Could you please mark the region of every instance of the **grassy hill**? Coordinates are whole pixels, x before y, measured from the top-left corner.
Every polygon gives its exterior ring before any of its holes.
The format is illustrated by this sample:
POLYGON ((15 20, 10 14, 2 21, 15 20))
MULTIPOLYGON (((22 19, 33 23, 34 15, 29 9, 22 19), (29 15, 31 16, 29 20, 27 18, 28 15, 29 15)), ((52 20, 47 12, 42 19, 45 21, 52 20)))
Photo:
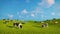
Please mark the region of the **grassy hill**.
MULTIPOLYGON (((23 28, 21 29, 20 29, 17 27, 13 27, 13 21, 9 21, 9 23, 8 24, 4 24, 2 19, 1 21, 0 19, 0 34, 60 34, 60 19, 54 19, 52 20, 40 21, 41 22, 35 21, 28 21, 27 23, 23 24, 23 28), (42 23, 40 22, 48 23, 50 25, 47 27, 43 28, 41 27, 42 23), (54 24, 55 21, 59 22, 56 24, 54 24)), ((22 22, 22 21, 21 20, 21 22, 22 22)))

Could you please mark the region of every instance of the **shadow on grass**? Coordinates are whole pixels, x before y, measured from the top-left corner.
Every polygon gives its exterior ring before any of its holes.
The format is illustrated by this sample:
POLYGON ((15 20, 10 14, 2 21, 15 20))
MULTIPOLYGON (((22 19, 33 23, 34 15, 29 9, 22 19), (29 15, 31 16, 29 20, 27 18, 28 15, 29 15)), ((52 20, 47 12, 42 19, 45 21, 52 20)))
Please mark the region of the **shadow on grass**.
POLYGON ((14 28, 18 29, 18 27, 11 26, 7 26, 10 28, 14 28))
POLYGON ((40 26, 34 26, 32 27, 43 28, 40 26))
POLYGON ((7 26, 10 28, 14 28, 14 26, 7 26))

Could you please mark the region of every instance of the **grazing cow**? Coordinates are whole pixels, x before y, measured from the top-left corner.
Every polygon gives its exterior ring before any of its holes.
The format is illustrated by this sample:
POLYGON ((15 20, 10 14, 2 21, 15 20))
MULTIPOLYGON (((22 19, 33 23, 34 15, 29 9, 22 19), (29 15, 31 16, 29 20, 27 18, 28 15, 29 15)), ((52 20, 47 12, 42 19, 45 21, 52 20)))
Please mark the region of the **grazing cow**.
POLYGON ((13 26, 16 26, 14 27, 19 26, 17 27, 22 28, 22 24, 20 23, 15 22, 14 24, 13 22, 13 26))
POLYGON ((48 23, 43 24, 46 26, 44 27, 48 27, 48 23))
POLYGON ((44 23, 46 24, 42 24, 42 27, 48 27, 48 23, 44 23))
POLYGON ((21 28, 22 28, 22 24, 20 23, 18 27, 21 28))
POLYGON ((43 25, 42 23, 42 27, 45 27, 44 23, 43 25))
POLYGON ((14 28, 15 27, 19 25, 19 23, 15 22, 16 23, 13 23, 14 28))
POLYGON ((6 20, 2 22, 5 24, 9 24, 7 23, 10 21, 6 20))

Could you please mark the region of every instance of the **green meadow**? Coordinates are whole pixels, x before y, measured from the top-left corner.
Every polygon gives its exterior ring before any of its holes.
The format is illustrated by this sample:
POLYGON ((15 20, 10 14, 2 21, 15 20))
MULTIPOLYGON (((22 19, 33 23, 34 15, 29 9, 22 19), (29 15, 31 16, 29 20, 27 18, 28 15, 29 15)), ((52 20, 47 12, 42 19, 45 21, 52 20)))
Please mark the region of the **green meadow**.
MULTIPOLYGON (((4 21, 2 20, 0 20, 0 34, 60 34, 60 19, 55 19, 57 20, 51 19, 53 20, 40 21, 34 22, 36 21, 31 21, 23 22, 24 24, 23 23, 23 27, 24 28, 20 29, 17 27, 13 27, 13 21, 8 21, 10 22, 6 24, 2 22, 4 21), (48 23, 48 27, 41 27, 42 23, 40 22, 48 23), (59 23, 56 24, 53 22, 57 21, 59 23)), ((23 21, 18 21, 21 22, 23 21)))

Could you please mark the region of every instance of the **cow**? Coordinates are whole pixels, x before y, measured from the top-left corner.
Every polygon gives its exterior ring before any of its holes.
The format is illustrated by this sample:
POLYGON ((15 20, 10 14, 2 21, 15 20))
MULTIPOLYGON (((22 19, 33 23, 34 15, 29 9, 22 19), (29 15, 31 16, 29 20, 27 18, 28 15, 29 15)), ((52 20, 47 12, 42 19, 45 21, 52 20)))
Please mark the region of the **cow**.
POLYGON ((6 20, 2 22, 5 24, 8 24, 9 22, 10 21, 6 20))
POLYGON ((20 23, 15 22, 14 24, 13 22, 13 26, 16 27, 17 25, 18 28, 22 28, 22 24, 20 23))
POLYGON ((44 23, 43 22, 42 27, 48 27, 48 23, 44 23))
POLYGON ((20 28, 22 28, 22 24, 21 23, 17 26, 20 28))

